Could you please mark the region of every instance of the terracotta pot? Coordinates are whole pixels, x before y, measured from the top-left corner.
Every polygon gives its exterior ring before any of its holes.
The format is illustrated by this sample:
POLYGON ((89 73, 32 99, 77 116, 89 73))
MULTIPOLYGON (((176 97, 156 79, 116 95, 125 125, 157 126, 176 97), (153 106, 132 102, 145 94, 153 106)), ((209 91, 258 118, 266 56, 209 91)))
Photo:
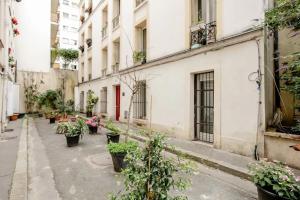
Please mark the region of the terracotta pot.
POLYGON ((16 121, 18 118, 18 114, 13 114, 15 115, 10 116, 10 121, 16 121))

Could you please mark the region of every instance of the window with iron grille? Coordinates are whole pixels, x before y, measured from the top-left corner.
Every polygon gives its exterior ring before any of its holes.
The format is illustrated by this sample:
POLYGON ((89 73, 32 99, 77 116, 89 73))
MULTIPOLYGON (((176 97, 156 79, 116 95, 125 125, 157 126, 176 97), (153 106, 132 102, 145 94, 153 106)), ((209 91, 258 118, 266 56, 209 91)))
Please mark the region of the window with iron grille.
POLYGON ((134 97, 133 104, 133 117, 136 119, 146 119, 146 81, 141 81, 139 82, 138 83, 138 90, 134 97))
POLYGON ((107 113, 107 87, 103 87, 101 91, 100 92, 100 112, 103 113, 107 113))
POLYGON ((205 72, 207 73, 195 74, 194 87, 194 119, 195 139, 205 142, 213 143, 214 139, 214 134, 213 130, 214 126, 214 72, 205 72))

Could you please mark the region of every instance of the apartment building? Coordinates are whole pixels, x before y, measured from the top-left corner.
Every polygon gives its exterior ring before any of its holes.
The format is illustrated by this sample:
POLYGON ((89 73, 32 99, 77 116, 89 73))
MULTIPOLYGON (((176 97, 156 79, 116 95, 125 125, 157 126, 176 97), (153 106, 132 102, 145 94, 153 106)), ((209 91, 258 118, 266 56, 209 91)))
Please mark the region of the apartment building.
POLYGON ((15 43, 19 35, 20 31, 18 21, 15 14, 15 9, 17 2, 12 0, 8 0, 6 1, 0 1, 0 126, 1 132, 5 131, 5 127, 8 122, 8 117, 19 111, 18 110, 18 92, 19 88, 17 84, 15 83, 16 77, 17 60, 15 55, 16 53, 15 47, 15 43))
MULTIPOLYGON (((60 0, 59 3, 60 4, 59 9, 59 22, 58 43, 58 47, 60 48, 67 49, 71 49, 78 50, 78 37, 79 19, 79 15, 78 0, 60 0)), ((59 66, 60 68, 76 70, 77 68, 77 62, 70 63, 69 66, 64 66, 63 60, 59 60, 59 66)))
POLYGON ((254 0, 166 0, 162 1, 152 0, 81 0, 79 4, 81 25, 79 29, 79 38, 80 52, 78 80, 79 85, 75 92, 75 102, 81 112, 85 112, 87 91, 92 90, 99 96, 100 100, 94 111, 118 121, 126 121, 131 92, 127 85, 131 77, 136 76, 142 86, 134 97, 132 117, 132 123, 149 126, 150 121, 152 128, 169 133, 184 140, 194 140, 217 148, 236 153, 249 156, 253 155, 257 144, 261 141, 259 133, 265 130, 267 121, 271 115, 269 109, 272 105, 272 91, 265 91, 267 76, 262 77, 265 64, 270 61, 265 52, 265 39, 263 29, 260 25, 264 17, 265 9, 269 7, 268 1, 254 0))

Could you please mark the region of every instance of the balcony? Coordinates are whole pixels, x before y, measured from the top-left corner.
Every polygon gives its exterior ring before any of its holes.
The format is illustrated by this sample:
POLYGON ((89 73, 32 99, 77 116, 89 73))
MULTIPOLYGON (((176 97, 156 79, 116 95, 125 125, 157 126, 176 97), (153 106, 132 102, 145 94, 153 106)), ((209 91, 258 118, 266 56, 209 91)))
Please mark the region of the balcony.
POLYGON ((147 0, 136 0, 136 7, 137 7, 142 4, 142 3, 146 1, 147 0))
POLYGON ((92 45, 92 39, 90 38, 86 40, 86 43, 89 49, 92 45))
POLYGON ((108 29, 107 22, 106 24, 102 29, 102 40, 104 40, 107 36, 107 27, 108 29))
POLYGON ((91 81, 92 79, 92 74, 88 74, 88 80, 91 81))
POLYGON ((200 23, 196 25, 191 27, 191 47, 192 49, 201 47, 206 45, 210 43, 212 43, 216 41, 216 22, 210 22, 212 23, 203 24, 205 23, 200 23))
POLYGON ((120 19, 120 15, 116 15, 118 16, 114 17, 112 22, 113 26, 113 30, 117 29, 119 26, 120 19))
POLYGON ((112 70, 114 74, 119 72, 119 63, 115 63, 117 64, 112 65, 112 70))
POLYGON ((79 51, 80 49, 81 53, 84 53, 85 47, 84 49, 84 45, 80 45, 82 46, 79 46, 79 51))

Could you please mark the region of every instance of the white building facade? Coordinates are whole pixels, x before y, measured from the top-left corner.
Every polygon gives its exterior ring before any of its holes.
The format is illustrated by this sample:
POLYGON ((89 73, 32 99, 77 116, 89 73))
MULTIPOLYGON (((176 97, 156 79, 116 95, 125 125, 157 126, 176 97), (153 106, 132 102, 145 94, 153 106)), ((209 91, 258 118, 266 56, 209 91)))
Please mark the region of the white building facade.
POLYGON ((265 53, 265 39, 263 29, 258 26, 264 18, 265 9, 269 7, 267 1, 255 0, 185 0, 166 0, 162 1, 154 0, 81 0, 79 4, 82 24, 79 30, 79 37, 80 53, 78 78, 79 85, 75 92, 75 101, 80 111, 85 112, 87 91, 92 89, 100 99, 94 111, 118 121, 126 121, 130 99, 131 92, 125 82, 136 76, 142 86, 133 99, 132 123, 144 124, 158 130, 170 133, 175 137, 187 140, 196 140, 220 149, 248 156, 253 156, 257 144, 261 142, 259 134, 265 130, 268 113, 266 103, 265 78, 261 76, 264 72, 264 66, 267 61, 265 53))
MULTIPOLYGON (((59 9, 59 21, 58 44, 59 48, 65 49, 69 49, 78 50, 78 37, 79 19, 79 15, 78 0, 60 0, 59 3, 60 4, 59 9)), ((64 68, 76 70, 78 66, 77 62, 70 63, 69 66, 63 66, 64 64, 62 60, 60 60, 60 68, 64 68)))
POLYGON ((15 8, 18 3, 12 0, 5 1, 0 1, 0 126, 1 132, 5 131, 5 127, 9 121, 8 117, 13 115, 14 113, 18 113, 18 92, 19 86, 15 83, 16 79, 16 74, 17 62, 15 44, 19 36, 20 30, 19 24, 19 20, 16 16, 15 8))

